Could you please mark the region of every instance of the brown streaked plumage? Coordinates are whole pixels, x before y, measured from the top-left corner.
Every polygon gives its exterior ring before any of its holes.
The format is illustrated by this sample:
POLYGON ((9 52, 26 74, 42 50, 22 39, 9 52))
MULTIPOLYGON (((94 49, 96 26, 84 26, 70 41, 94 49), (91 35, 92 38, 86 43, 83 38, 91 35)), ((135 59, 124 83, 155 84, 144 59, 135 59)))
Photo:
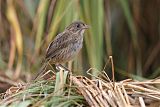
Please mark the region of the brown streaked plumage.
POLYGON ((83 43, 83 34, 86 28, 87 29, 88 27, 89 26, 80 21, 76 21, 76 22, 71 23, 62 33, 58 34, 55 38, 50 44, 47 49, 46 53, 46 57, 45 57, 47 61, 50 61, 55 64, 63 63, 67 62, 75 57, 78 53, 82 47, 83 43))
MULTIPOLYGON (((67 27, 66 27, 64 31, 56 36, 54 40, 50 43, 46 51, 45 59, 45 63, 41 70, 39 71, 44 71, 44 67, 45 69, 47 65, 47 62, 51 62, 53 64, 58 65, 69 61, 75 57, 78 53, 82 47, 83 43, 83 35, 85 30, 89 28, 89 26, 84 23, 80 21, 76 21, 72 23, 67 27)), ((36 79, 39 75, 39 74, 34 78, 36 79)))

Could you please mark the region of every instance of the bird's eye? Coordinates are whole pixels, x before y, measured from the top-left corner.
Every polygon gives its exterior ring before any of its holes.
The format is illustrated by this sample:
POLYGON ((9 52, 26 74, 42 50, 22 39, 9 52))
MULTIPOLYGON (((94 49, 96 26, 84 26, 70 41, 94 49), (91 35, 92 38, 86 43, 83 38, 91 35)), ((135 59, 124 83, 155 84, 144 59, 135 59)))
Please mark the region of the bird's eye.
POLYGON ((80 24, 76 24, 78 25, 75 27, 80 28, 80 24))

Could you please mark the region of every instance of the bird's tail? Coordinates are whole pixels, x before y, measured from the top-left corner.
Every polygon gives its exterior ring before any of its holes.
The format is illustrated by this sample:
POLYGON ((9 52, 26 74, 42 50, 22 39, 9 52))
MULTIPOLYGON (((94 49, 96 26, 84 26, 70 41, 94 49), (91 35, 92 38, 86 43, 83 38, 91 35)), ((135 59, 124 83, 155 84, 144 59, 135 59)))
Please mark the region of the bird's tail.
POLYGON ((40 75, 44 73, 48 64, 48 61, 45 61, 40 69, 36 75, 32 80, 36 80, 40 75))

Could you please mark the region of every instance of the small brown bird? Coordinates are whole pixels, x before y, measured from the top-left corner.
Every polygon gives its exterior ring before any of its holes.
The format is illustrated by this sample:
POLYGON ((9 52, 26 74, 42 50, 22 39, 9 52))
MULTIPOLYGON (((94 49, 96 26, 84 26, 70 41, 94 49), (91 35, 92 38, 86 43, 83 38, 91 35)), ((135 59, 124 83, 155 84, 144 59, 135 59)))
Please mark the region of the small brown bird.
MULTIPOLYGON (((89 28, 89 26, 84 23, 80 21, 76 21, 72 23, 67 27, 66 28, 62 33, 58 34, 55 38, 49 45, 47 49, 45 58, 45 62, 51 62, 53 64, 58 65, 69 61, 75 57, 78 53, 82 47, 83 43, 83 35, 85 30, 89 28)), ((43 68, 44 69, 47 65, 46 63, 43 68)))
POLYGON ((78 53, 82 47, 83 43, 83 36, 85 29, 89 28, 87 27, 89 26, 80 21, 76 21, 76 22, 71 23, 62 33, 58 34, 55 38, 50 44, 47 49, 46 55, 45 59, 48 61, 50 61, 55 64, 58 64, 67 62, 75 57, 78 53))

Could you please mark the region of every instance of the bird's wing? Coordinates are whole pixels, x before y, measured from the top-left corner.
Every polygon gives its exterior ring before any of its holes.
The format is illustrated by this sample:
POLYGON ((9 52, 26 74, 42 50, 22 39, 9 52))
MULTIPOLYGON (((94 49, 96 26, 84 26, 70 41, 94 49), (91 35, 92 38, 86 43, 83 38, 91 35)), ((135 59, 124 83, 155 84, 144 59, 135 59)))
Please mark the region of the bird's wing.
POLYGON ((72 36, 70 32, 63 32, 59 34, 58 34, 54 40, 50 43, 47 49, 46 55, 46 59, 49 59, 53 57, 58 53, 60 53, 57 51, 60 51, 68 46, 71 42, 72 38, 68 36, 72 36))

